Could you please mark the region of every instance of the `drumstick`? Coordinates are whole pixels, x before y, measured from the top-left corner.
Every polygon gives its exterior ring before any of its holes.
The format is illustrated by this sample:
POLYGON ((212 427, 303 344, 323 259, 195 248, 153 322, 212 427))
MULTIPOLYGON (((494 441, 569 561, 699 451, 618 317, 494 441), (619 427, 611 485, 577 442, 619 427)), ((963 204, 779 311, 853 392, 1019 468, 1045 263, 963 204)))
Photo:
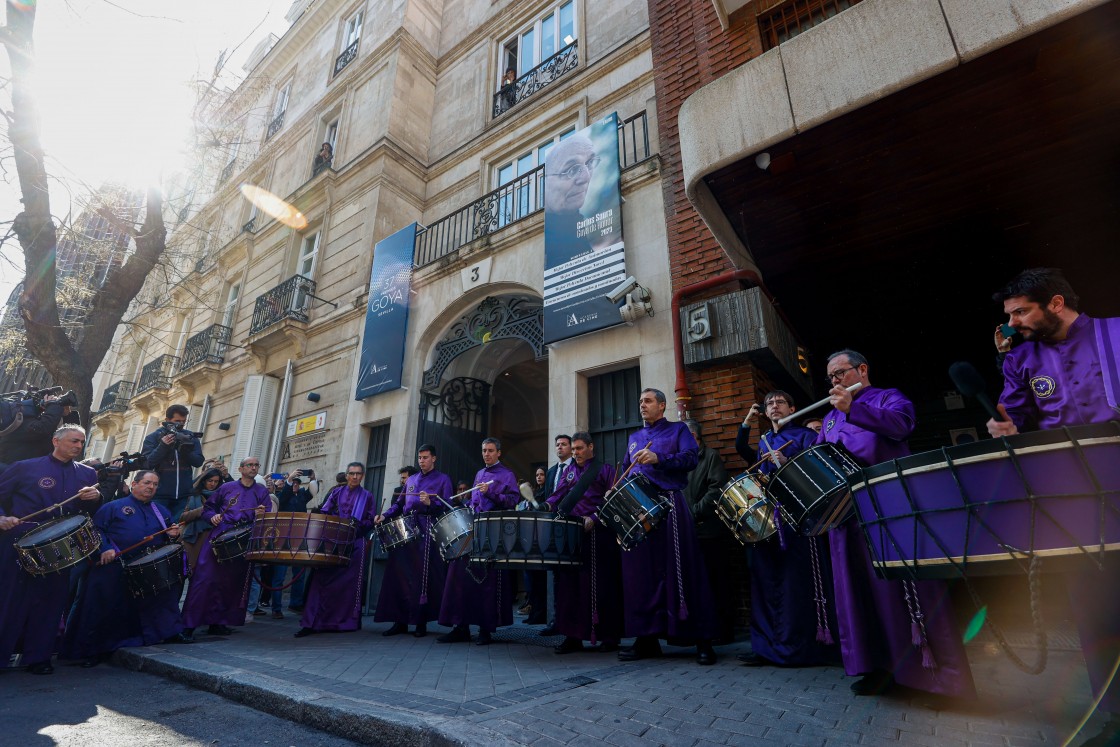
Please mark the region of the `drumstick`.
MULTIPOLYGON (((629 472, 638 463, 633 461, 627 469, 616 481, 607 492, 608 494, 615 489, 620 483, 624 481, 629 472)), ((650 440, 643 449, 644 450, 649 448, 652 444, 652 440, 650 440)))
POLYGON ((20 522, 23 522, 45 512, 48 512, 59 508, 65 504, 78 498, 80 493, 72 496, 58 503, 39 510, 19 519, 20 522))
MULTIPOLYGON (((776 421, 777 426, 784 425, 794 419, 802 416, 809 412, 829 403, 831 397, 829 396, 817 402, 776 421)), ((849 392, 853 392, 863 386, 863 382, 858 382, 845 388, 849 392)))
POLYGON ((746 472, 749 472, 758 467, 763 463, 769 460, 770 456, 781 451, 792 443, 792 441, 787 441, 787 442, 776 448, 768 452, 764 457, 754 464, 747 468, 746 472))
POLYGON ((148 535, 138 542, 118 552, 118 557, 123 555, 134 549, 171 530, 178 527, 177 523, 151 535, 148 535))
MULTIPOLYGON (((471 488, 460 492, 451 496, 448 500, 452 500, 472 492, 477 488, 484 485, 490 485, 495 481, 492 479, 477 484, 471 488)), ((441 501, 448 508, 454 510, 454 507, 437 494, 430 494, 433 495, 441 501)))

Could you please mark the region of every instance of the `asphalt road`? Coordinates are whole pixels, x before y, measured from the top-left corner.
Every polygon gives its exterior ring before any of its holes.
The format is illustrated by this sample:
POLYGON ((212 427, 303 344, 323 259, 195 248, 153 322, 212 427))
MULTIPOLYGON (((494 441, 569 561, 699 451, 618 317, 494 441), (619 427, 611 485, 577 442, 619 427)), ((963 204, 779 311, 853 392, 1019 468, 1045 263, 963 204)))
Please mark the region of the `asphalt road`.
POLYGON ((105 665, 90 669, 56 664, 53 676, 32 676, 20 670, 0 670, 0 745, 15 747, 135 747, 232 746, 245 745, 276 747, 349 747, 355 743, 239 705, 216 695, 156 677, 105 665))

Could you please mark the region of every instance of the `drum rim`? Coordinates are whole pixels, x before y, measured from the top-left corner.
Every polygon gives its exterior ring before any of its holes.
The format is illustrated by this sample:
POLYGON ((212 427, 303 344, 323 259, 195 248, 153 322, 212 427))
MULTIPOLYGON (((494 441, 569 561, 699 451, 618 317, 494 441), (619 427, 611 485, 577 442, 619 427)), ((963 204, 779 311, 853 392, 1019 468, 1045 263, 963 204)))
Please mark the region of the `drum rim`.
POLYGON ((153 563, 161 561, 166 558, 172 557, 183 552, 182 544, 177 543, 167 543, 156 548, 150 552, 146 552, 135 558, 129 561, 124 563, 124 567, 138 567, 147 563, 153 563), (173 549, 167 552, 162 552, 169 548, 177 548, 177 552, 173 549), (153 559, 153 555, 158 557, 153 559))
POLYGON ((78 514, 53 519, 38 526, 17 538, 13 543, 17 548, 30 549, 40 548, 71 537, 88 526, 92 528, 92 521, 89 516, 78 514), (74 519, 78 519, 73 529, 62 534, 35 544, 26 545, 22 544, 25 539, 45 529, 53 527, 74 519))

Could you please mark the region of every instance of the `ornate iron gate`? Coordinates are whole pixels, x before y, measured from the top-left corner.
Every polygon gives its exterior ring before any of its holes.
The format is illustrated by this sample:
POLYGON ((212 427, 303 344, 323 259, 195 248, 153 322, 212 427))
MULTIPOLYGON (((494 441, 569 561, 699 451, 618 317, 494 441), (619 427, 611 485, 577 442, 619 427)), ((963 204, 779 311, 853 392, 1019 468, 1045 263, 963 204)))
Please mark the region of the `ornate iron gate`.
POLYGON ((462 480, 470 481, 481 466, 481 441, 488 435, 490 384, 484 381, 464 376, 446 381, 438 391, 424 391, 421 395, 419 424, 417 436, 417 447, 430 442, 438 450, 437 469, 449 475, 453 483, 462 480))

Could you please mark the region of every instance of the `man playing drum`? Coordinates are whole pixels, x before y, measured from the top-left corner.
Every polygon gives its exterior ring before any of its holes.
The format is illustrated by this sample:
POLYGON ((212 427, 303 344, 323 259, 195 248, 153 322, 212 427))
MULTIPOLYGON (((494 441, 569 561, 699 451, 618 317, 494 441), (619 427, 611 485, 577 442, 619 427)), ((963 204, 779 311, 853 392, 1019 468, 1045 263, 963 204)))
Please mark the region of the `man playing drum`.
POLYGON ((581 547, 582 565, 577 568, 559 568, 554 571, 556 630, 566 638, 554 650, 558 655, 583 650, 582 640, 603 641, 600 650, 607 652, 616 650, 623 633, 620 552, 614 531, 600 522, 597 515, 606 493, 614 482, 614 468, 595 459, 593 440, 588 432, 577 432, 570 438, 574 461, 562 474, 559 484, 546 501, 558 515, 582 519, 586 533, 581 547))
MULTIPOLYGON (((893 681, 912 688, 961 697, 976 696, 968 661, 952 616, 948 586, 942 581, 885 581, 875 575, 862 531, 854 520, 828 532, 832 562, 841 652, 847 675, 865 675, 850 687, 859 695, 879 694, 893 681)), ((826 367, 832 410, 826 414, 818 443, 841 443, 864 467, 910 454, 907 440, 916 425, 914 405, 900 391, 871 386, 867 358, 852 350, 843 350, 830 356, 826 367), (862 386, 853 392, 847 388, 858 383, 862 386)))
MULTIPOLYGON (((751 652, 738 656, 745 665, 815 666, 835 662, 838 652, 834 645, 836 627, 835 606, 828 601, 833 595, 832 570, 825 537, 807 537, 781 519, 775 536, 750 546, 753 553, 751 565, 751 652)), ((791 458, 813 445, 818 434, 805 427, 792 424, 780 425, 779 421, 790 416, 796 409, 791 395, 781 390, 773 390, 764 396, 763 408, 772 430, 760 436, 758 457, 749 442, 751 423, 757 420, 760 408, 757 403, 752 405, 738 430, 735 445, 740 456, 750 464, 766 458, 758 469, 764 476, 772 475, 791 458)))
POLYGON ((710 642, 717 634, 713 600, 688 505, 682 493, 687 484, 688 473, 697 466, 698 445, 685 424, 665 419, 666 397, 659 389, 646 388, 641 393, 638 406, 645 426, 630 436, 622 465, 624 470, 644 475, 673 501, 668 519, 632 550, 622 554, 626 635, 637 636, 634 645, 619 651, 618 658, 624 662, 661 655, 659 639, 695 643, 697 650, 697 662, 702 665, 714 664, 717 658, 710 642))
MULTIPOLYGON (((449 564, 439 616, 439 623, 454 629, 436 640, 442 643, 466 642, 470 640, 470 624, 479 625, 478 645, 490 645, 493 631, 498 627, 512 624, 512 586, 509 572, 492 567, 481 566, 477 571, 469 567, 469 556, 453 559, 449 564)), ((520 498, 517 478, 511 470, 500 462, 501 444, 497 438, 485 438, 482 443, 483 468, 477 472, 474 482, 475 487, 464 504, 477 513, 498 510, 512 510, 520 498)))
MULTIPOLYGON (((183 635, 178 596, 181 585, 177 584, 144 598, 134 598, 127 586, 122 561, 132 561, 178 537, 179 529, 164 506, 152 500, 157 490, 159 474, 146 470, 134 474, 130 495, 105 504, 96 513, 93 519, 102 539, 101 552, 80 593, 74 611, 68 620, 59 656, 68 659, 84 659, 83 667, 94 666, 118 648, 163 643, 193 643, 193 637, 183 635)), ((181 569, 183 555, 172 556, 181 569)))
POLYGON ((47 521, 80 512, 88 513, 100 498, 96 470, 75 461, 81 454, 85 443, 85 431, 75 426, 64 426, 56 430, 52 439, 53 452, 47 456, 14 462, 0 477, 0 666, 5 666, 22 639, 22 655, 28 671, 34 674, 49 674, 53 672, 51 661, 60 622, 65 611, 68 595, 69 573, 50 573, 43 576, 33 576, 19 568, 14 544, 17 540, 47 521), (78 499, 24 522, 20 518, 62 502, 75 495, 78 499))
MULTIPOLYGON (((1004 420, 989 420, 986 427, 993 437, 1011 436, 1022 430, 1047 429, 1120 420, 1120 360, 1120 318, 1095 319, 1079 312, 1079 298, 1058 268, 1026 269, 993 296, 1008 316, 1008 322, 1025 340, 1009 352, 1003 362, 1004 386, 998 406, 1004 420)), ((1100 699, 1100 709, 1108 714, 1108 721, 1099 735, 1083 743, 1087 747, 1102 747, 1120 742, 1120 687, 1112 674, 1120 653, 1120 562, 1115 552, 1104 555, 1103 568, 1067 574, 1065 579, 1094 696, 1100 699)))
POLYGON ((436 448, 430 444, 423 444, 418 451, 419 473, 409 475, 398 498, 374 522, 378 525, 400 516, 412 515, 416 518, 420 537, 390 550, 374 618, 376 622, 392 621, 393 625, 381 635, 392 636, 407 632, 408 624, 414 624, 414 637, 424 637, 427 632, 427 622, 437 619, 448 569, 440 554, 438 544, 429 532, 433 519, 447 510, 445 503, 452 494, 451 478, 435 469, 437 459, 436 448))
POLYGON ((215 527, 205 540, 192 575, 182 613, 185 634, 191 636, 198 625, 207 624, 210 635, 227 635, 232 632, 230 626, 244 626, 250 577, 250 565, 243 556, 219 563, 212 547, 213 542, 224 533, 237 526, 249 524, 271 507, 271 498, 266 487, 254 481, 261 465, 258 457, 249 457, 242 460, 239 466, 240 479, 223 484, 206 499, 201 518, 215 527))

